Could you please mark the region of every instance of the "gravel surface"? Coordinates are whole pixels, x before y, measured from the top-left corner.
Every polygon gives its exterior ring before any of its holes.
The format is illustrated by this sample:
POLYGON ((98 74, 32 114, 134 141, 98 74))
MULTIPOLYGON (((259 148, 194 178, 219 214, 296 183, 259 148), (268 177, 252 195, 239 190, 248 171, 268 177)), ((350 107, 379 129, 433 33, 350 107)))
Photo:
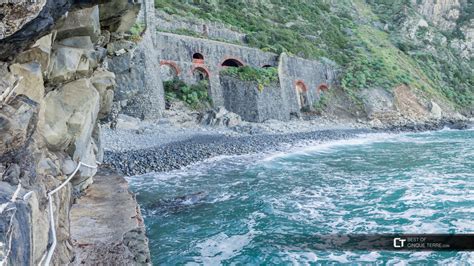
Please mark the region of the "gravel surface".
POLYGON ((222 135, 198 135, 185 140, 166 144, 159 147, 121 152, 105 151, 105 163, 110 165, 122 173, 129 176, 143 174, 151 172, 158 172, 174 170, 210 158, 221 155, 237 155, 254 153, 277 150, 284 144, 295 145, 304 141, 312 140, 325 141, 352 138, 358 134, 371 132, 370 130, 356 129, 351 130, 326 130, 311 132, 283 134, 261 135, 235 137, 222 135))
POLYGON ((231 129, 227 128, 215 128, 197 125, 182 127, 175 123, 164 122, 145 122, 136 130, 112 130, 103 126, 104 163, 108 164, 123 174, 130 176, 154 172, 170 171, 220 155, 238 155, 282 150, 289 145, 300 145, 305 141, 316 141, 320 142, 352 138, 360 134, 375 132, 390 132, 439 130, 445 127, 463 129, 467 127, 466 121, 447 121, 419 124, 414 123, 401 126, 374 130, 360 124, 342 124, 320 121, 300 121, 287 122, 273 121, 259 124, 251 123, 244 123, 231 129))

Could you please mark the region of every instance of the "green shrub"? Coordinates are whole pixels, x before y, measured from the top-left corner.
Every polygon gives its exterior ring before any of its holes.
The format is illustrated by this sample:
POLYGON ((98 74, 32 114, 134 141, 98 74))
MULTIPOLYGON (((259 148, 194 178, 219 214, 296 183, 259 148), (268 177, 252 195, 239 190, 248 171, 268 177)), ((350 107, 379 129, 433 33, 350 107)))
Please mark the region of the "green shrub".
POLYGON ((192 85, 188 85, 179 79, 164 82, 166 100, 170 101, 176 99, 180 100, 186 103, 193 108, 208 107, 211 101, 208 95, 208 88, 209 86, 208 81, 202 81, 196 84, 192 85))
POLYGON ((313 103, 313 107, 316 112, 321 113, 326 109, 329 103, 330 96, 330 92, 329 91, 327 92, 323 92, 320 97, 318 101, 316 101, 313 103))
POLYGON ((258 68, 247 66, 242 67, 229 67, 221 71, 221 75, 226 75, 234 77, 244 81, 254 81, 258 83, 258 89, 263 92, 264 87, 279 81, 278 70, 276 67, 258 68))
POLYGON ((129 31, 131 33, 130 40, 137 42, 141 41, 141 35, 142 33, 145 29, 145 25, 142 23, 140 23, 136 22, 131 28, 129 31))

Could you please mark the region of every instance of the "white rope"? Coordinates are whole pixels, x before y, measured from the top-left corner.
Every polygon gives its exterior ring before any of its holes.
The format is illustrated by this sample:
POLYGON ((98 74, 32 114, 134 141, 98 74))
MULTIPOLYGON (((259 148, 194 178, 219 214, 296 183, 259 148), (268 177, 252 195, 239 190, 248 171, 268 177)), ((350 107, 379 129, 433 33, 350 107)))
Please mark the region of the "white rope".
POLYGON ((19 86, 20 82, 23 78, 21 75, 15 82, 12 88, 7 88, 0 96, 0 100, 1 104, 7 103, 8 100, 12 95, 18 86, 19 86))
POLYGON ((0 214, 2 214, 10 202, 14 203, 16 200, 21 189, 21 183, 19 183, 16 190, 15 191, 12 195, 11 200, 7 202, 0 205, 0 214))
POLYGON ((50 227, 52 234, 52 239, 53 241, 51 246, 47 253, 42 258, 39 264, 42 265, 43 260, 46 259, 45 263, 43 264, 46 266, 50 265, 51 260, 55 249, 57 244, 55 225, 54 217, 53 202, 53 198, 52 196, 68 184, 78 171, 82 165, 83 166, 90 168, 95 169, 98 167, 79 162, 76 168, 75 169, 67 179, 60 185, 55 189, 49 192, 48 195, 49 208, 50 218, 50 227))

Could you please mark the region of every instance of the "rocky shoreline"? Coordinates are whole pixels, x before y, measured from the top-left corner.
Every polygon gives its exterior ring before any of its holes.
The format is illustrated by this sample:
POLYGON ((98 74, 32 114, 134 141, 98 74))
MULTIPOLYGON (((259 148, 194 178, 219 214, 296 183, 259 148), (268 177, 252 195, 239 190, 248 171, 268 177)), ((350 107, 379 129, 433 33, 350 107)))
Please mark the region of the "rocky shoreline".
POLYGON ((153 172, 164 172, 178 169, 214 157, 224 155, 238 155, 285 150, 292 146, 301 146, 308 142, 324 142, 354 138, 361 134, 376 133, 388 133, 417 132, 439 130, 447 127, 453 129, 466 129, 472 125, 466 121, 459 121, 448 120, 428 123, 416 124, 416 123, 376 129, 331 129, 306 132, 279 134, 266 134, 231 136, 221 133, 204 135, 200 134, 178 141, 171 142, 146 149, 119 151, 105 150, 104 162, 121 173, 128 176, 138 175, 153 172))

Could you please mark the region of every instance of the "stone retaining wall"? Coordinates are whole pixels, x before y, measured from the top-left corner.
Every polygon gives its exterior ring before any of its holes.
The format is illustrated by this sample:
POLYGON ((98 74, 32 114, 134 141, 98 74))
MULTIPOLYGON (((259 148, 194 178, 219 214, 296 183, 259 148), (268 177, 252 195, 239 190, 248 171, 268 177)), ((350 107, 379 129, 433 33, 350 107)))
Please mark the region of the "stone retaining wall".
POLYGON ((242 81, 236 78, 224 75, 220 75, 220 79, 224 97, 224 105, 227 110, 239 114, 242 118, 244 120, 252 122, 263 122, 267 120, 273 119, 285 121, 290 119, 290 113, 283 102, 281 87, 279 83, 275 83, 264 86, 261 91, 257 88, 259 87, 257 82, 242 81))
MULTIPOLYGON (((227 103, 223 91, 227 91, 227 96, 229 88, 224 88, 231 83, 220 81, 219 73, 223 68, 222 63, 228 59, 233 59, 241 65, 260 68, 270 66, 279 68, 281 106, 289 113, 281 118, 285 119, 292 113, 299 116, 301 109, 311 110, 315 102, 319 101, 321 90, 329 89, 336 79, 336 65, 328 60, 313 61, 283 54, 279 55, 262 51, 258 49, 198 38, 185 36, 169 33, 157 32, 157 44, 159 51, 162 77, 167 81, 176 77, 190 84, 197 82, 195 75, 196 70, 202 71, 209 78, 210 86, 210 95, 215 106, 221 106, 227 103), (297 86, 304 88, 302 92, 298 92, 297 86), (301 104, 301 96, 306 100, 305 104, 301 104), (196 54, 200 55, 199 59, 193 58, 196 54)), ((263 105, 263 109, 267 108, 263 102, 255 102, 256 105, 263 105)), ((252 109, 257 110, 260 106, 256 106, 252 109)), ((237 108, 243 112, 244 109, 237 108)))
POLYGON ((261 67, 266 65, 277 66, 277 54, 263 52, 257 49, 241 46, 203 39, 167 33, 159 32, 157 35, 157 41, 156 45, 159 50, 162 68, 171 68, 179 78, 188 83, 196 83, 194 75, 196 69, 201 69, 209 76, 210 86, 210 94, 216 106, 223 105, 224 101, 219 79, 219 72, 223 69, 222 64, 226 59, 234 59, 242 64, 257 67, 261 67), (193 55, 197 53, 201 54, 204 59, 198 60, 193 59, 193 55))

